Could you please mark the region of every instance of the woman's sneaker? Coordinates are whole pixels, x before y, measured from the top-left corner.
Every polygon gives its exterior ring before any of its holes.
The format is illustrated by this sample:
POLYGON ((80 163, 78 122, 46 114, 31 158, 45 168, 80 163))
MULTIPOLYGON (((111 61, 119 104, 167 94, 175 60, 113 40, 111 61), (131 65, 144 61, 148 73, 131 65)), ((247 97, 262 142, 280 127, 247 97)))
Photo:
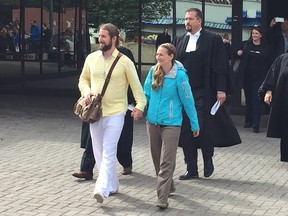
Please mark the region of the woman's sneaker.
POLYGON ((156 207, 159 207, 161 209, 166 209, 168 206, 168 202, 162 202, 158 201, 156 204, 156 207))

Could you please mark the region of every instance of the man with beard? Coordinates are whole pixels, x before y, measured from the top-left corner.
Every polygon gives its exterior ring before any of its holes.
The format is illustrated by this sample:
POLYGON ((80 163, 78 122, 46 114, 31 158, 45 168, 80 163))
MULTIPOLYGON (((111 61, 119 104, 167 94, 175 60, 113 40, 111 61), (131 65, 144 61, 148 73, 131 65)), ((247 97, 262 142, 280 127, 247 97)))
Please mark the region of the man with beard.
POLYGON ((203 14, 198 8, 189 8, 185 14, 185 26, 187 33, 176 38, 173 42, 177 51, 177 58, 184 66, 187 70, 187 72, 194 97, 200 128, 200 136, 194 138, 190 128, 189 121, 186 114, 184 114, 179 144, 183 149, 187 170, 179 179, 183 180, 199 178, 197 162, 197 148, 201 147, 204 164, 204 177, 210 177, 214 171, 214 167, 212 159, 214 152, 214 146, 221 147, 230 146, 241 143, 241 140, 233 122, 223 106, 226 99, 226 93, 229 93, 228 72, 229 74, 229 63, 227 53, 221 37, 215 34, 206 31, 202 29, 202 24, 203 14), (214 116, 210 114, 211 108, 217 100, 221 106, 214 116))
MULTIPOLYGON (((123 129, 118 142, 117 153, 117 157, 118 161, 123 167, 122 175, 128 175, 132 174, 132 156, 133 134, 133 119, 131 116, 131 111, 129 108, 126 113, 124 122, 123 129)), ((92 142, 90 134, 90 127, 89 123, 84 122, 82 123, 81 140, 81 148, 85 149, 82 156, 80 167, 80 171, 72 174, 74 177, 87 180, 93 180, 93 170, 95 163, 92 146, 92 142)), ((121 45, 121 43, 125 43, 125 40, 121 37, 119 37, 120 43, 119 47, 117 47, 118 51, 130 58, 134 64, 137 71, 137 69, 134 57, 132 52, 127 48, 121 45)), ((135 105, 135 100, 133 96, 130 86, 127 93, 128 103, 131 107, 135 105)), ((140 78, 139 72, 138 77, 140 78)))
MULTIPOLYGON (((117 145, 124 123, 124 119, 127 109, 127 94, 128 86, 130 85, 134 97, 136 101, 136 105, 131 114, 135 121, 139 119, 143 116, 143 111, 146 104, 146 99, 133 62, 127 56, 123 55, 120 58, 113 71, 107 88, 102 100, 102 118, 97 122, 90 124, 90 130, 92 141, 93 152, 99 174, 95 184, 94 197, 101 204, 110 194, 118 192, 119 182, 116 171, 116 159, 117 145)), ((79 87, 81 94, 85 97, 87 105, 92 102, 91 97, 101 92, 107 75, 110 68, 117 56, 119 52, 116 47, 119 45, 119 31, 117 27, 110 23, 99 26, 99 50, 88 55, 85 61, 83 69, 79 79, 79 87)))

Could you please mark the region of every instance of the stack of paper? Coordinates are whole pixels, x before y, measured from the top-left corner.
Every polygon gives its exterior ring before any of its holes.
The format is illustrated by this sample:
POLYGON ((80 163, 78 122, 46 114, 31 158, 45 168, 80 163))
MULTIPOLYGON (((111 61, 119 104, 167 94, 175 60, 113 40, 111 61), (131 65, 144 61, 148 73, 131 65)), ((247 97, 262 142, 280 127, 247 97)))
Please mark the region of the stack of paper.
POLYGON ((217 100, 216 102, 212 107, 210 113, 211 115, 215 115, 220 106, 220 101, 217 100))

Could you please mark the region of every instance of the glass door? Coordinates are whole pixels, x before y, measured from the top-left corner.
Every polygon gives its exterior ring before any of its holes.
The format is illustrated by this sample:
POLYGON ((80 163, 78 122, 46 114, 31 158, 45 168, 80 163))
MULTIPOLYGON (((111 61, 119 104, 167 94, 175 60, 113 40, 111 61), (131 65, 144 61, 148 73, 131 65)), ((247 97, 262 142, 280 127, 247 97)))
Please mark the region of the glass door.
POLYGON ((0 84, 15 83, 22 83, 22 87, 29 81, 34 81, 52 79, 56 78, 60 80, 64 76, 72 76, 80 71, 88 51, 89 43, 89 37, 86 19, 86 0, 0 0, 0 53, 0 84))
POLYGON ((27 76, 35 76, 42 73, 41 68, 41 62, 43 57, 42 52, 42 47, 41 43, 42 35, 42 28, 41 26, 43 17, 41 12, 42 2, 33 0, 25 0, 25 4, 23 9, 24 15, 24 20, 21 19, 22 34, 21 43, 22 41, 21 50, 23 55, 21 59, 25 62, 25 66, 24 75, 27 76))
POLYGON ((19 53, 20 35, 19 30, 20 32, 20 0, 16 1, 1 1, 0 4, 0 69, 1 67, 0 74, 0 80, 4 83, 9 82, 8 77, 21 77, 21 64, 19 60, 19 53))

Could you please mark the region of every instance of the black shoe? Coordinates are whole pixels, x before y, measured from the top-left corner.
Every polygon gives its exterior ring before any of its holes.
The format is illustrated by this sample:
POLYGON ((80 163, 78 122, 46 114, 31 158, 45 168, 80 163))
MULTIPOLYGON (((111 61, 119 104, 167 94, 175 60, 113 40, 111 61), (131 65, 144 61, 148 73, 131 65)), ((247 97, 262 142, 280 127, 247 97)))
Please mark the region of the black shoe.
POLYGON ((214 166, 211 158, 209 161, 204 164, 204 177, 209 177, 213 174, 214 170, 214 166))
POLYGON ((259 127, 253 127, 253 132, 255 133, 259 133, 259 127))
POLYGON ((182 175, 180 175, 179 180, 185 180, 194 179, 198 179, 199 177, 198 172, 196 173, 187 171, 182 175))
POLYGON ((252 124, 250 123, 245 123, 244 128, 251 128, 252 126, 252 124))

